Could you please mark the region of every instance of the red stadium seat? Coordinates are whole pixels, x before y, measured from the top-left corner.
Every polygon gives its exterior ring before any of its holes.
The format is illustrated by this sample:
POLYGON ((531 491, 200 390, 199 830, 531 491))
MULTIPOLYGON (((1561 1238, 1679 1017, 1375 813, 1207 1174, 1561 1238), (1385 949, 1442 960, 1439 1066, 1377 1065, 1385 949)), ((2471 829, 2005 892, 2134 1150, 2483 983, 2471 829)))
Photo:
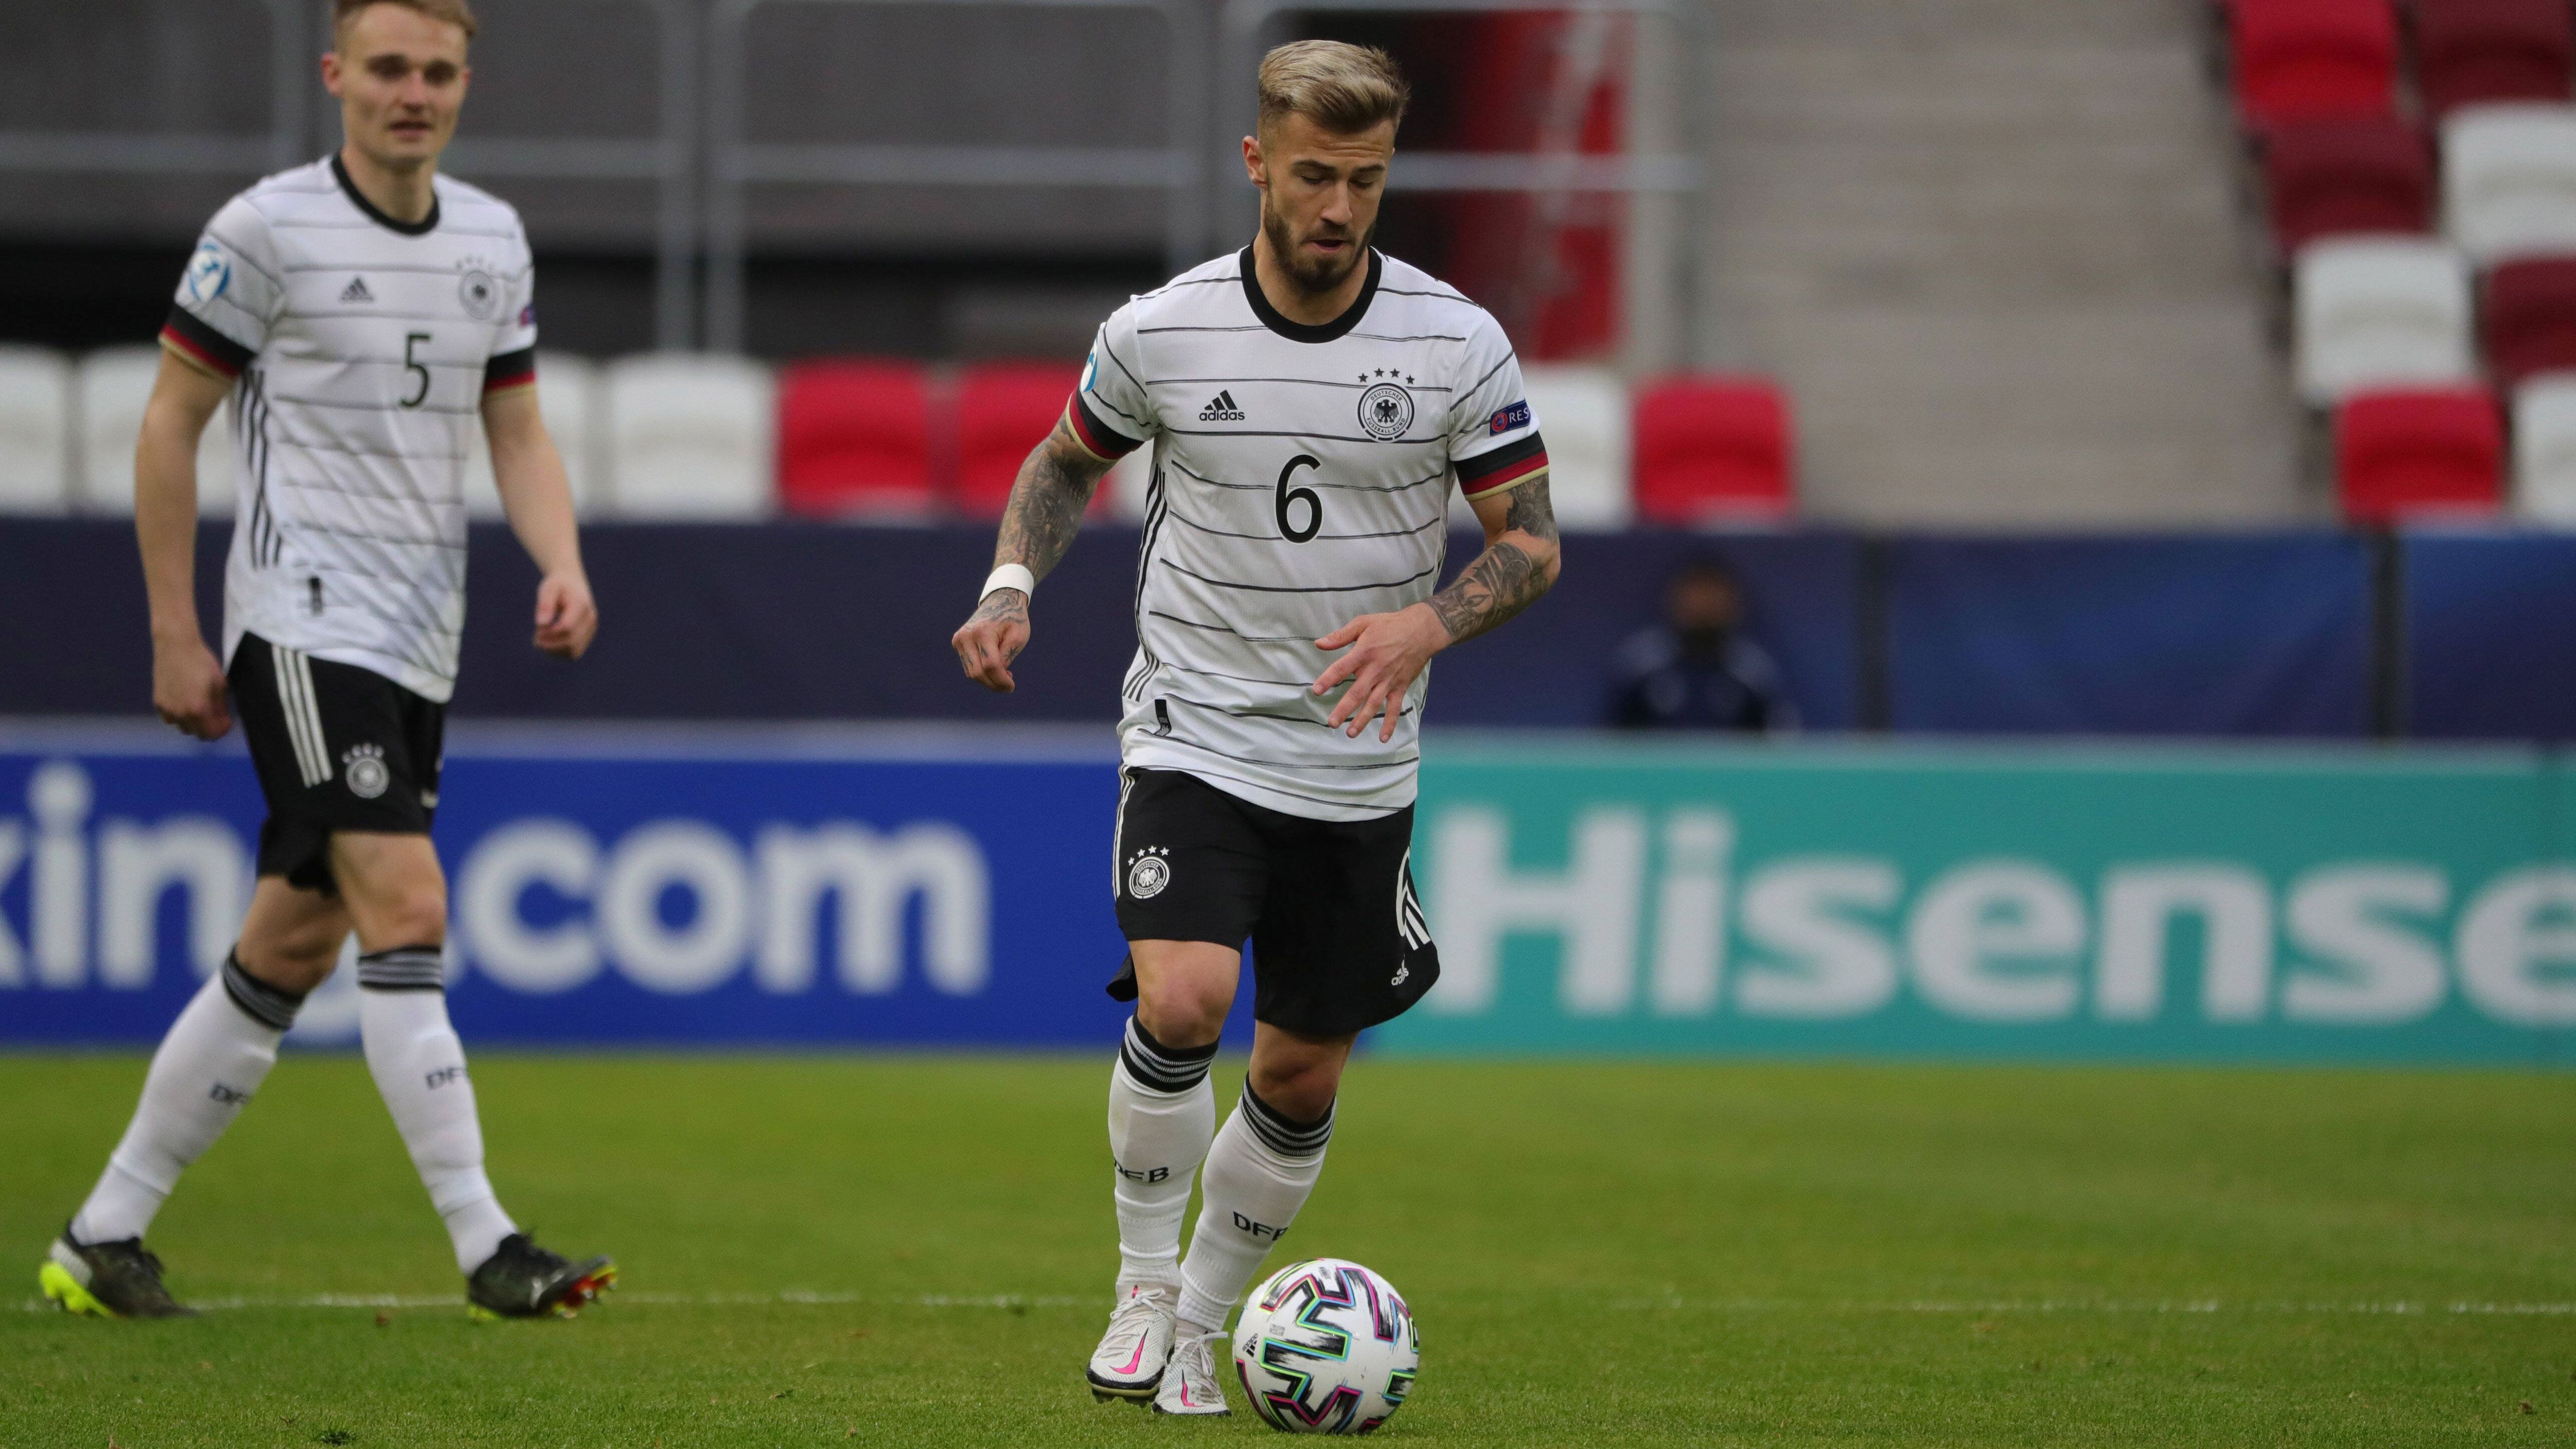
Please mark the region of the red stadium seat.
POLYGON ((2379 116, 2314 118, 2283 123, 2269 131, 2263 146, 2271 227, 2279 252, 2287 258, 2320 237, 2361 233, 2425 233, 2431 226, 2435 178, 2430 147, 2424 135, 2392 114, 2379 116))
POLYGON ((781 505, 788 513, 821 519, 861 516, 926 517, 936 508, 929 393, 923 368, 908 362, 846 359, 805 362, 785 369, 779 387, 778 479, 781 505))
POLYGON ((1633 405, 1632 471, 1637 515, 1649 523, 1686 526, 1729 517, 1777 518, 1794 510, 1794 445, 1789 404, 1780 389, 1768 379, 1685 375, 1644 386, 1633 405))
POLYGON ((2398 54, 2397 26, 2389 0, 2235 0, 2230 13, 2234 89, 2240 112, 2248 124, 2262 130, 2280 122, 2309 117, 2385 114, 2392 107, 2398 54))
POLYGON ((2489 367, 2501 386, 2510 389, 2543 372, 2576 371, 2576 257, 2554 257, 2510 262, 2497 267, 2486 279, 2483 302, 2484 349, 2489 367))
POLYGON ((2501 504, 2504 448, 2501 416, 2493 398, 2483 387, 2367 392, 2344 401, 2334 417, 2338 494, 2346 516, 2360 522, 2387 523, 2411 516, 2495 512, 2501 504))
POLYGON ((2567 0, 2413 0, 2418 84, 2430 113, 2437 119, 2460 105, 2488 102, 2563 101, 2570 97, 2571 65, 2576 65, 2576 41, 2567 0))
MULTIPOLYGON (((958 511, 972 518, 999 518, 1023 460, 1051 431, 1080 380, 1080 365, 1049 362, 1000 362, 970 366, 961 375, 956 400, 957 468, 953 501, 958 511)), ((1092 502, 1095 515, 1105 510, 1109 498, 1106 482, 1092 502)))

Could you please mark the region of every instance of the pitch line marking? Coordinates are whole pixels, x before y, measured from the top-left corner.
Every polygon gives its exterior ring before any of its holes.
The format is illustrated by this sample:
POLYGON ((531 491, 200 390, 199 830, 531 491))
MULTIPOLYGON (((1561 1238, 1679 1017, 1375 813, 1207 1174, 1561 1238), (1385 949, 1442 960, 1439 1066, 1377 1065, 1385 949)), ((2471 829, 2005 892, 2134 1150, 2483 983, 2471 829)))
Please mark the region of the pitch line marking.
POLYGON ((1693 1299, 1669 1296, 1619 1301, 1615 1306, 1630 1311, 1693 1309, 1721 1312, 1831 1312, 1865 1314, 1975 1315, 2001 1314, 2146 1315, 2441 1316, 2576 1316, 2576 1302, 2423 1301, 2329 1302, 2274 1300, 1930 1300, 1822 1302, 1780 1299, 1693 1299))
MULTIPOLYGON (((1781 1299, 1700 1299, 1666 1296, 1614 1301, 1613 1309, 1632 1312, 1683 1310, 1756 1313, 1821 1313, 1943 1315, 2188 1315, 2576 1317, 2576 1302, 2414 1301, 2307 1302, 2283 1300, 1953 1300, 1821 1301, 1781 1299)), ((693 1294, 619 1291, 604 1302, 683 1307, 844 1306, 993 1310, 1097 1307, 1092 1296, 963 1295, 877 1296, 856 1293, 790 1290, 771 1294, 693 1294)), ((199 1310, 309 1310, 458 1308, 466 1304, 462 1295, 323 1294, 297 1297, 231 1296, 196 1300, 199 1310)), ((14 1305, 24 1313, 56 1312, 53 1303, 37 1297, 14 1305)))
MULTIPOLYGON (((692 1294, 616 1291, 602 1302, 688 1307, 845 1306, 868 1304, 891 1307, 984 1309, 995 1310, 1096 1306, 1091 1297, 1003 1295, 925 1295, 914 1297, 891 1297, 853 1293, 790 1290, 771 1294, 692 1294)), ((465 1307, 463 1295, 323 1294, 293 1297, 226 1296, 191 1300, 190 1306, 201 1311, 265 1309, 420 1309, 465 1307)), ((22 1300, 15 1306, 26 1313, 56 1312, 56 1305, 43 1298, 22 1300)))

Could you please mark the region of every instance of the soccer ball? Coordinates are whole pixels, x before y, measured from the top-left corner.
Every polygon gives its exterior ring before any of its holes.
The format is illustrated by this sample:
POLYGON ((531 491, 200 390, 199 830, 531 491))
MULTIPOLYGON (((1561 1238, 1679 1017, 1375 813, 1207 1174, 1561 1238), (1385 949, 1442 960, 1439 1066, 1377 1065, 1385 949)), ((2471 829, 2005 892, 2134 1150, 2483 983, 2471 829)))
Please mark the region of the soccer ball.
POLYGON ((1420 1354, 1412 1312, 1388 1282, 1364 1266, 1338 1259, 1316 1259, 1289 1265, 1254 1289, 1233 1333, 1233 1360, 1246 1395, 1254 1410, 1275 1429, 1293 1433, 1365 1434, 1379 1427, 1404 1402, 1417 1376, 1420 1354))

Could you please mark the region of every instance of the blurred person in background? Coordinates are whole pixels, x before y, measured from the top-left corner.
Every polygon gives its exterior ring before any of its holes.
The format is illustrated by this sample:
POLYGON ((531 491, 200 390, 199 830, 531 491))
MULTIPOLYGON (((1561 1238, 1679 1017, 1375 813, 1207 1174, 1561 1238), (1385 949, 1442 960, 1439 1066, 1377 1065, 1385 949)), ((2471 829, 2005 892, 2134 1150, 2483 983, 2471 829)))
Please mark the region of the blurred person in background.
POLYGON ((1744 632, 1745 600, 1733 571, 1716 558, 1700 558, 1676 570, 1664 593, 1664 621, 1627 639, 1617 653, 1607 723, 1622 729, 1710 730, 1761 733, 1795 730, 1799 720, 1774 659, 1744 632))
POLYGON ((443 995, 447 886, 429 834, 438 799, 444 718, 458 670, 466 567, 465 467, 480 421, 510 525, 540 569, 533 644, 563 659, 584 652, 597 626, 565 470, 536 404, 532 253, 512 207, 437 170, 466 95, 474 17, 465 0, 335 0, 334 49, 320 60, 327 91, 341 102, 345 144, 330 156, 258 182, 215 215, 185 270, 161 337, 163 355, 136 452, 136 513, 153 640, 153 703, 163 721, 202 741, 223 737, 238 716, 266 802, 254 890, 235 950, 177 1017, 153 1058, 135 1114, 101 1177, 39 1266, 43 1292, 70 1311, 123 1318, 183 1316, 142 1236, 181 1177, 259 1091, 306 996, 327 978, 355 933, 363 1055, 444 1226, 476 1314, 519 1317, 575 1311, 616 1277, 606 1257, 574 1262, 535 1245, 501 1207, 487 1175, 475 1095, 443 995), (222 657, 208 647, 194 603, 198 439, 228 395, 241 465, 240 497, 226 574, 222 657))

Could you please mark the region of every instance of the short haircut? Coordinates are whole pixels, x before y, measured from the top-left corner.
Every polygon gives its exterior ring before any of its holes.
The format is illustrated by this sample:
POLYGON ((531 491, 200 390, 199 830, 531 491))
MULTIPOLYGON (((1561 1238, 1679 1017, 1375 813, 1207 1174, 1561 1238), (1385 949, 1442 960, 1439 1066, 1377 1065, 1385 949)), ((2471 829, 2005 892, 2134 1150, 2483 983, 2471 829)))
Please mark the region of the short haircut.
POLYGON ((335 41, 346 25, 360 13, 374 5, 389 4, 414 11, 433 20, 458 26, 469 41, 477 34, 478 22, 467 0, 334 0, 333 24, 335 41))
POLYGON ((1258 71, 1259 123, 1264 129, 1291 114, 1302 114, 1326 131, 1342 136, 1365 132, 1381 124, 1400 125, 1409 100, 1409 89, 1394 59, 1382 50, 1337 41, 1307 40, 1285 44, 1268 52, 1258 71))

